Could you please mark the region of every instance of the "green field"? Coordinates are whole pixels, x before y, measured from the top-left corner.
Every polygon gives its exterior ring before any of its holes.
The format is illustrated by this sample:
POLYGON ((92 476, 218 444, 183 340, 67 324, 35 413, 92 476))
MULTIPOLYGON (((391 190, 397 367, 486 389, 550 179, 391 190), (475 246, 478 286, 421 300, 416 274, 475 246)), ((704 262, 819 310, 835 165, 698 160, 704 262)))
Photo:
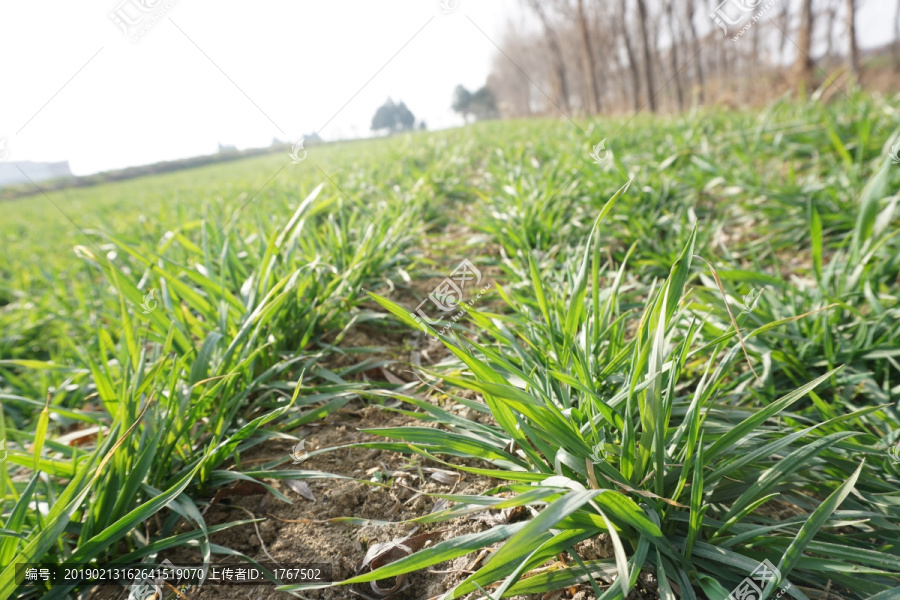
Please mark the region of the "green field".
MULTIPOLYGON (((302 426, 340 417, 349 406, 375 405, 407 419, 407 426, 364 427, 372 436, 356 446, 405 454, 414 464, 491 478, 482 494, 443 493, 441 509, 415 518, 423 532, 486 509, 519 509, 520 519, 462 536, 439 538, 417 552, 360 574, 346 585, 417 572, 486 548, 494 550, 446 596, 542 598, 545 591, 579 585, 589 598, 620 598, 632 591, 668 598, 724 598, 766 559, 782 573, 765 594, 807 598, 900 598, 900 213, 900 167, 889 156, 898 138, 897 101, 862 94, 830 103, 783 101, 754 112, 704 112, 627 120, 486 122, 458 129, 312 147, 299 165, 278 154, 94 187, 49 192, 4 203, 0 281, 0 431, 8 452, 1 475, 0 598, 90 597, 89 585, 16 587, 15 562, 136 563, 190 547, 199 562, 220 560, 229 551, 213 536, 252 520, 207 524, 206 510, 220 491, 242 480, 261 481, 276 504, 285 500, 276 483, 332 477, 307 466, 318 456, 346 448, 315 448, 298 467, 282 450, 302 426), (425 333, 410 312, 465 259, 479 270, 485 294, 466 286, 462 317, 429 309, 443 321, 425 333), (430 333, 441 337, 429 361, 410 365, 406 345, 427 343, 430 333), (389 365, 418 372, 415 385, 371 375, 389 365), (383 334, 394 346, 362 347, 347 342, 359 331, 383 334), (610 556, 581 559, 578 549, 593 538, 610 556), (589 152, 603 138, 611 152, 596 164, 589 152)), ((303 597, 345 598, 348 587, 325 592, 285 586, 303 597)), ((389 477, 362 480, 375 489, 397 484, 389 477)), ((204 588, 191 598, 227 597, 204 588)), ((266 560, 233 550, 241 560, 266 560)))

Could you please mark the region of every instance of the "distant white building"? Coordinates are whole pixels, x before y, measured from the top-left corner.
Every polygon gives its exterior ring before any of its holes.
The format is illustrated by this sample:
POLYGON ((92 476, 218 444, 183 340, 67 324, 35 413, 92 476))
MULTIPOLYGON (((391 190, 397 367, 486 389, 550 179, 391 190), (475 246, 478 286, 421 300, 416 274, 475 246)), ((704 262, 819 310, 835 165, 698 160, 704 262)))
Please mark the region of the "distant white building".
POLYGON ((45 163, 26 161, 0 163, 0 187, 29 182, 29 178, 35 182, 70 177, 72 176, 68 161, 45 163))

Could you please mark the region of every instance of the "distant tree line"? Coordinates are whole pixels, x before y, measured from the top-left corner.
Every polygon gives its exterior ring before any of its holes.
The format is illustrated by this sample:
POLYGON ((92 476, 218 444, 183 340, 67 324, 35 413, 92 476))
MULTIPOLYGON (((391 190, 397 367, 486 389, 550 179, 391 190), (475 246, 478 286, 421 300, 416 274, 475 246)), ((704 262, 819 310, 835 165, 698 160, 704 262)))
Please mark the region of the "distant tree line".
MULTIPOLYGON (((630 110, 681 110, 709 102, 748 104, 794 87, 803 91, 816 83, 818 64, 830 73, 841 71, 842 82, 859 81, 861 68, 857 36, 857 14, 861 0, 521 0, 526 20, 510 29, 500 44, 504 51, 497 54, 486 86, 496 100, 495 109, 505 117, 555 112, 590 114, 630 110)), ((882 0, 892 8, 884 18, 893 18, 895 41, 891 46, 896 70, 900 68, 900 0, 882 0)))
MULTIPOLYGON (((413 129, 416 121, 414 115, 402 101, 396 103, 389 97, 384 104, 376 110, 372 120, 371 127, 372 131, 386 130, 389 132, 395 132, 413 129)), ((424 122, 421 126, 424 130, 424 122)))
POLYGON ((476 120, 492 119, 499 117, 499 112, 493 92, 488 87, 484 86, 473 93, 460 84, 455 88, 452 109, 462 115, 467 123, 470 115, 476 120))

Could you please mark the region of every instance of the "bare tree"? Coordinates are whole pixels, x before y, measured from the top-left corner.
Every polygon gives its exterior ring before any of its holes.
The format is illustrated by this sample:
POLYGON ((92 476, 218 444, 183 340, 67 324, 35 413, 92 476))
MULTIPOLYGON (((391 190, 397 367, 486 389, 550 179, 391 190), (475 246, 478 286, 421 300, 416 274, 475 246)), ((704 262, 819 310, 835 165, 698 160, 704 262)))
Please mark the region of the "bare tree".
POLYGON ((636 0, 638 11, 640 29, 641 33, 644 58, 644 74, 646 85, 649 105, 652 112, 657 111, 653 81, 652 66, 650 58, 650 42, 647 31, 648 18, 645 0, 636 0))
POLYGON ((555 79, 554 83, 556 100, 559 104, 562 110, 568 113, 570 111, 569 98, 569 94, 564 56, 557 36, 545 12, 541 6, 538 0, 529 0, 529 4, 535 12, 543 25, 545 37, 550 51, 555 79))
POLYGON ((683 110, 685 105, 681 79, 679 76, 678 53, 677 51, 680 41, 673 12, 673 8, 674 0, 667 0, 666 5, 666 20, 669 26, 669 31, 671 38, 671 45, 669 54, 671 67, 675 84, 676 96, 678 110, 683 110))
POLYGON ((747 97, 753 97, 752 92, 754 87, 760 84, 761 67, 760 36, 760 31, 764 28, 760 27, 752 27, 749 32, 751 40, 751 51, 748 56, 744 57, 745 62, 748 63, 744 71, 744 84, 747 91, 747 97))
POLYGON ((493 59, 492 71, 488 78, 487 86, 493 93, 496 98, 499 111, 503 117, 526 117, 532 115, 533 99, 533 87, 527 78, 522 76, 519 67, 525 72, 534 74, 540 72, 540 68, 531 53, 536 41, 532 39, 507 36, 503 41, 503 47, 506 55, 497 53, 493 59))
POLYGON ((627 23, 627 7, 626 0, 620 0, 619 5, 620 20, 621 25, 620 34, 623 40, 628 60, 632 83, 632 106, 634 111, 640 110, 640 88, 638 67, 633 48, 631 44, 627 23))
POLYGON ((582 47, 582 68, 584 82, 583 86, 585 93, 589 100, 586 104, 587 111, 592 114, 599 112, 600 108, 600 98, 593 51, 591 46, 583 0, 578 0, 577 4, 578 22, 580 31, 582 47))
POLYGON ((780 56, 782 61, 786 60, 787 53, 787 49, 789 38, 787 33, 790 27, 790 13, 789 8, 790 4, 789 0, 782 0, 781 12, 779 16, 780 26, 782 33, 780 49, 780 56))
POLYGON ((895 70, 900 71, 900 0, 898 0, 895 10, 893 23, 895 28, 893 45, 894 65, 895 70))
MULTIPOLYGON (((605 93, 601 91, 601 100, 612 96, 613 106, 624 107, 628 102, 628 84, 625 78, 626 72, 618 36, 615 32, 619 29, 616 4, 611 3, 597 3, 596 8, 591 15, 589 30, 593 33, 595 40, 593 48, 597 56, 604 59, 600 64, 600 82, 606 82, 605 93)), ((609 103, 603 102, 605 107, 609 103)))
POLYGON ((854 81, 858 84, 860 79, 859 60, 859 52, 856 37, 855 0, 845 0, 847 37, 848 47, 848 64, 854 81))
POLYGON ((700 54, 700 48, 697 33, 694 22, 694 16, 697 11, 697 0, 690 0, 690 2, 685 2, 686 12, 686 21, 688 25, 687 31, 690 39, 691 49, 693 53, 693 61, 697 78, 697 87, 698 93, 697 98, 699 103, 703 105, 704 99, 704 89, 705 87, 703 65, 702 64, 703 58, 700 54))
POLYGON ((807 88, 810 82, 812 70, 812 61, 810 57, 811 47, 812 15, 812 0, 801 0, 800 7, 800 20, 797 38, 797 54, 794 67, 796 81, 798 85, 803 91, 807 88))
POLYGON ((833 54, 833 42, 837 10, 835 6, 829 3, 824 12, 826 18, 825 23, 825 48, 824 55, 826 59, 830 59, 833 54))
POLYGON ((895 27, 893 47, 894 63, 895 70, 900 70, 900 0, 898 0, 895 11, 893 23, 895 27))
MULTIPOLYGON (((513 24, 504 50, 514 62, 495 61, 492 79, 501 111, 506 115, 546 112, 551 105, 592 114, 647 107, 650 111, 681 110, 712 100, 734 105, 763 101, 773 96, 766 83, 780 77, 805 93, 814 81, 813 45, 817 56, 823 49, 830 69, 836 61, 846 61, 857 82, 862 75, 862 56, 855 26, 860 0, 779 0, 777 9, 769 2, 753 16, 755 24, 736 33, 709 24, 706 11, 711 9, 730 25, 741 26, 737 16, 726 16, 724 11, 749 13, 748 3, 760 6, 764 0, 736 0, 727 6, 716 0, 521 0, 537 25, 534 33, 513 24), (522 89, 517 64, 536 85, 535 89, 522 89), (776 23, 768 28, 760 20, 764 14, 776 23), (849 49, 845 60, 843 55, 846 42, 849 49), (534 93, 547 88, 548 95, 534 93)), ((900 72, 900 0, 881 0, 897 10, 896 37, 893 41, 900 72)))

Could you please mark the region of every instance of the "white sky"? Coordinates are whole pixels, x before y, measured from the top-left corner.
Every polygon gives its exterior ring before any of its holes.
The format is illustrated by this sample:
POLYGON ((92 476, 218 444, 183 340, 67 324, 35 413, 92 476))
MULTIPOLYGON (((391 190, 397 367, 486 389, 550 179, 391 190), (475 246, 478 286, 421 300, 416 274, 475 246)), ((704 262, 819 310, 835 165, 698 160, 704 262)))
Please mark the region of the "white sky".
MULTIPOLYGON (((515 0, 462 0, 455 10, 443 15, 437 1, 412 0, 387 2, 357 0, 240 2, 233 0, 177 0, 166 16, 136 42, 131 42, 109 17, 122 0, 91 0, 87 2, 0 0, 0 138, 7 137, 8 160, 69 160, 74 173, 79 174, 216 152, 218 142, 243 148, 269 145, 274 137, 289 141, 316 130, 326 139, 368 135, 372 115, 388 96, 401 100, 432 129, 463 123, 450 109, 454 86, 481 87, 487 78, 494 45, 467 19, 467 15, 498 43, 515 0)), ((128 1, 126 15, 139 14, 128 1)))
MULTIPOLYGON (((147 5, 173 3, 163 18, 137 42, 130 42, 109 16, 123 0, 59 1, 0 0, 0 139, 7 138, 8 160, 69 161, 74 173, 81 174, 216 152, 218 142, 243 148, 269 145, 274 137, 291 141, 316 130, 326 139, 369 135, 369 124, 376 108, 389 96, 401 100, 432 129, 462 124, 450 108, 454 86, 461 83, 472 90, 484 84, 496 49, 486 35, 499 44, 510 20, 521 21, 518 0, 445 0, 458 7, 443 15, 438 0, 270 0, 252 3, 233 0, 143 0, 147 5)), ((863 0, 859 30, 860 44, 866 48, 890 39, 893 0, 863 0)), ((136 14, 132 0, 125 0, 125 14, 136 14)))

